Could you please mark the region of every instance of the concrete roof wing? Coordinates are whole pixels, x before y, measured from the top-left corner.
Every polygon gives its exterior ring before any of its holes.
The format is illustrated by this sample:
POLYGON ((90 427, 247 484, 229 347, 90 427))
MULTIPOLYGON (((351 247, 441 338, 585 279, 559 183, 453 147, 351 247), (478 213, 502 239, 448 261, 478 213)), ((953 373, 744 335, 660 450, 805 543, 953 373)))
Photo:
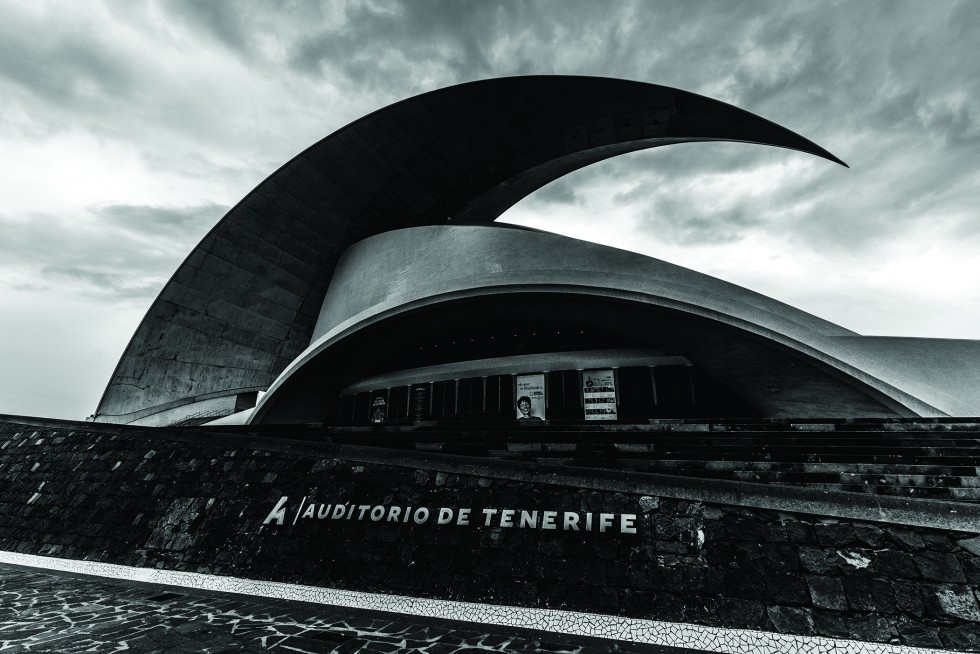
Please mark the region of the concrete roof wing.
POLYGON ((795 149, 845 165, 830 153, 797 134, 734 106, 675 89, 639 82, 590 77, 530 76, 478 81, 429 92, 383 108, 348 125, 306 149, 267 178, 226 214, 186 259, 151 306, 118 363, 97 410, 97 420, 126 422, 159 410, 205 398, 263 389, 308 345, 321 304, 340 254, 352 243, 389 230, 420 225, 489 223, 526 195, 569 172, 619 154, 676 143, 703 141, 738 141, 795 149))

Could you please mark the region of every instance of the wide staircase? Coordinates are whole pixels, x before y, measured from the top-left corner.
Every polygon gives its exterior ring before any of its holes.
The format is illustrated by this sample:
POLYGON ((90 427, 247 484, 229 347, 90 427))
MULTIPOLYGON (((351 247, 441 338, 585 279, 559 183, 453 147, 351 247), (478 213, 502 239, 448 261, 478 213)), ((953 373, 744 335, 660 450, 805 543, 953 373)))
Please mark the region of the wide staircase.
POLYGON ((587 468, 599 468, 913 497, 980 502, 980 419, 899 419, 891 420, 769 420, 715 421, 669 420, 635 424, 567 423, 433 423, 412 425, 311 428, 281 427, 231 428, 256 435, 376 447, 587 468))
POLYGON ((550 466, 617 470, 886 495, 980 503, 980 418, 801 420, 662 420, 639 423, 486 422, 435 422, 400 425, 324 426, 220 426, 140 427, 0 415, 0 432, 23 430, 27 426, 70 433, 105 432, 143 438, 242 439, 243 443, 273 440, 301 443, 324 443, 542 464, 550 466))

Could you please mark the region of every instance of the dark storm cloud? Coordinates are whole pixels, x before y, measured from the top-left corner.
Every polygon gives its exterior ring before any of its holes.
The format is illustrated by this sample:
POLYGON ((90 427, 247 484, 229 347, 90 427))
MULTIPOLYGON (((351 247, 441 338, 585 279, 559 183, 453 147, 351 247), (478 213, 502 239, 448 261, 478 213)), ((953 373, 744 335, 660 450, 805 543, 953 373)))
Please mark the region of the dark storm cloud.
POLYGON ((49 101, 59 103, 89 103, 98 98, 113 97, 117 99, 130 93, 133 86, 133 74, 127 63, 127 58, 100 40, 97 35, 82 25, 53 22, 49 23, 43 38, 34 33, 32 24, 17 14, 13 14, 0 21, 0 78, 15 82, 27 90, 49 101))
MULTIPOLYGON (((215 2, 195 0, 168 0, 163 4, 175 16, 182 16, 185 20, 185 24, 209 34, 232 49, 243 55, 251 54, 251 44, 250 31, 259 26, 252 23, 255 7, 243 2, 215 2)), ((283 10, 283 3, 271 2, 267 4, 271 10, 279 11, 283 10)))
POLYGON ((142 301, 156 297, 161 289, 161 279, 148 278, 142 276, 134 278, 123 274, 110 273, 87 268, 56 266, 49 266, 41 269, 41 274, 54 282, 76 282, 81 286, 83 295, 99 299, 110 299, 115 302, 142 301))
MULTIPOLYGON (((591 2, 443 2, 431 1, 324 3, 214 3, 173 0, 162 5, 172 19, 210 37, 255 66, 274 66, 341 89, 368 111, 418 92, 475 79, 514 74, 591 74, 637 79, 687 89, 731 102, 809 137, 856 166, 846 177, 819 169, 788 181, 785 195, 800 209, 787 224, 786 212, 762 205, 706 213, 696 208, 699 199, 688 195, 695 216, 711 215, 722 237, 705 228, 683 232, 688 244, 730 239, 739 229, 802 229, 803 243, 818 242, 824 247, 854 248, 883 238, 885 217, 870 216, 849 232, 836 223, 853 217, 826 217, 844 207, 834 192, 851 195, 859 191, 869 212, 877 200, 901 208, 894 221, 923 221, 921 196, 932 188, 924 179, 890 189, 879 179, 883 162, 905 149, 918 152, 931 142, 966 151, 980 137, 976 57, 955 57, 952 53, 970 51, 976 12, 970 0, 922 10, 920 4, 888 1, 831 5, 803 2, 678 3, 674 2, 625 2, 614 5, 591 2), (262 39, 275 41, 281 61, 274 61, 262 39), (943 97, 947 86, 962 89, 960 98, 943 97), (808 194, 808 207, 798 204, 802 194, 808 194), (938 77, 923 71, 940 70, 938 77)), ((545 187, 528 200, 540 207, 582 203, 580 187, 612 177, 641 180, 655 167, 661 189, 688 188, 703 174, 746 173, 777 160, 804 156, 755 147, 708 148, 700 145, 671 147, 669 155, 638 155, 607 162, 545 187)), ((954 156, 928 175, 949 180, 963 175, 965 168, 954 156)), ((670 204, 652 203, 640 211, 640 229, 658 229, 656 214, 670 204)), ((679 217, 693 225, 704 219, 679 217)))
POLYGON ((743 206, 727 207, 721 210, 710 211, 696 206, 692 206, 677 198, 659 198, 641 217, 641 229, 657 234, 661 240, 673 244, 687 245, 693 243, 705 243, 712 244, 733 242, 742 239, 750 228, 758 225, 761 221, 753 211, 743 206))
MULTIPOLYGON (((606 75, 659 81, 648 73, 653 65, 662 65, 662 72, 686 67, 683 52, 676 58, 653 53, 670 44, 678 27, 695 42, 689 24, 718 15, 711 5, 695 5, 670 2, 622 2, 614 6, 588 1, 549 2, 464 2, 407 0, 399 2, 346 4, 317 27, 303 32, 302 36, 285 44, 292 68, 317 79, 335 79, 340 76, 361 93, 368 89, 402 98, 409 90, 420 91, 487 77, 552 73, 606 75)), ((688 87, 697 81, 686 79, 688 87)))
MULTIPOLYGON (((626 2, 611 6, 589 1, 551 2, 489 2, 433 0, 334 3, 242 2, 232 5, 174 0, 163 4, 172 19, 207 34, 248 59, 262 58, 262 38, 271 38, 283 49, 288 67, 310 77, 355 89, 359 95, 370 92, 403 97, 408 89, 423 90, 491 76, 556 73, 609 75, 656 80, 645 74, 654 62, 665 64, 664 71, 685 67, 683 52, 676 61, 653 52, 679 39, 673 32, 680 31, 687 44, 705 50, 689 28, 692 21, 708 20, 722 24, 741 9, 720 12, 712 5, 684 5, 672 2, 626 2)), ((698 81, 687 79, 688 87, 698 81)))
POLYGON ((69 265, 84 265, 97 260, 101 265, 109 267, 139 267, 145 269, 148 260, 141 256, 132 256, 132 248, 120 247, 119 232, 112 234, 82 226, 81 221, 65 220, 60 217, 47 214, 34 214, 24 219, 11 219, 0 216, 0 229, 4 237, 0 240, 0 260, 5 268, 24 266, 35 272, 39 271, 54 259, 69 265))
MULTIPOLYGON (((980 137, 980 59, 969 56, 979 23, 975 4, 967 0, 930 7, 899 1, 834 4, 799 2, 680 3, 676 2, 464 2, 423 0, 379 2, 215 2, 167 0, 156 5, 157 14, 126 2, 109 2, 114 17, 135 30, 160 20, 219 44, 243 66, 263 76, 296 77, 338 89, 349 103, 337 108, 337 125, 357 116, 342 113, 356 107, 365 112, 414 93, 474 79, 515 74, 592 74, 635 79, 675 86, 731 102, 811 138, 855 166, 846 176, 818 168, 789 181, 781 197, 799 209, 792 217, 763 205, 703 212, 695 194, 678 206, 658 201, 637 208, 641 229, 658 229, 657 212, 671 208, 716 219, 719 233, 729 235, 740 229, 799 229, 804 241, 848 249, 882 238, 885 219, 901 223, 927 219, 924 211, 943 208, 955 199, 942 197, 969 171, 964 161, 980 137), (932 146, 950 149, 925 175, 889 188, 882 167, 905 151, 922 153, 932 146), (835 216, 855 195, 869 213, 878 201, 896 210, 888 217, 866 216, 849 232, 839 224, 853 216, 835 216)), ((0 28, 0 74, 66 109, 92 100, 89 96, 154 98, 159 125, 202 142, 246 143, 258 137, 271 144, 288 130, 289 114, 256 117, 246 128, 233 123, 235 100, 192 103, 179 78, 136 76, 128 54, 93 30, 55 20, 43 41, 29 36, 25 21, 16 17, 0 28)), ((583 203, 579 188, 611 179, 650 183, 649 171, 654 168, 659 191, 692 187, 703 174, 749 173, 777 160, 805 157, 751 146, 715 147, 700 144, 616 159, 545 187, 529 199, 540 207, 583 203)), ((161 168, 230 183, 261 180, 257 170, 230 167, 192 152, 172 157, 162 147, 146 157, 161 168)), ((716 242, 707 228, 684 232, 684 243, 716 242)), ((137 128, 136 122, 128 126, 93 123, 94 134, 137 128)), ((298 140, 283 148, 284 157, 309 143, 298 140)), ((262 162, 268 171, 283 160, 273 155, 262 162)), ((303 103, 284 94, 284 106, 303 103)), ((618 196, 623 206, 634 198, 618 196)))
POLYGON ((305 37, 292 45, 290 63, 298 70, 317 75, 337 70, 358 85, 382 86, 401 78, 405 81, 406 69, 441 62, 442 77, 454 80, 491 74, 492 67, 486 55, 487 35, 494 32, 503 9, 497 4, 472 2, 395 2, 376 5, 365 3, 347 5, 341 20, 305 37), (399 56, 383 67, 384 57, 395 53, 399 56))
POLYGON ((106 0, 98 3, 69 3, 63 6, 39 4, 0 11, 0 113, 12 106, 21 120, 6 127, 24 140, 41 141, 56 136, 89 137, 105 148, 116 147, 153 167, 153 175, 172 175, 211 180, 217 190, 237 183, 250 186, 308 143, 304 133, 295 144, 283 137, 295 130, 296 117, 290 113, 310 98, 296 99, 279 87, 281 74, 266 67, 264 75, 252 70, 250 61, 234 61, 199 37, 200 33, 210 34, 236 52, 246 52, 251 41, 278 16, 262 7, 262 20, 251 21, 238 16, 233 3, 199 3, 194 6, 193 20, 173 21, 166 12, 177 14, 180 7, 106 0))
POLYGON ((229 207, 212 203, 206 203, 201 205, 186 207, 160 207, 140 205, 115 205, 93 208, 92 211, 102 218, 106 226, 119 228, 145 236, 184 238, 196 234, 216 223, 227 212, 229 207))
POLYGON ((189 250, 226 211, 227 207, 209 204, 188 207, 166 207, 111 205, 91 209, 97 219, 66 220, 61 217, 41 214, 18 220, 0 218, 0 262, 0 271, 9 276, 16 275, 19 280, 15 290, 34 290, 38 287, 71 284, 88 296, 115 302, 150 299, 155 296, 189 250))
MULTIPOLYGON (((715 95, 784 125, 818 142, 853 165, 849 172, 824 164, 787 181, 770 201, 710 215, 718 234, 732 235, 754 229, 772 230, 796 236, 800 247, 855 249, 901 237, 904 228, 934 220, 963 201, 956 191, 976 170, 968 154, 980 133, 978 58, 965 55, 971 48, 969 31, 946 31, 970 3, 948 4, 924 14, 917 5, 902 3, 857 3, 834 7, 812 3, 786 3, 765 14, 741 11, 731 17, 720 43, 698 55, 696 41, 675 41, 676 77, 687 72, 699 91, 715 95), (730 60, 719 66, 704 66, 726 53, 730 60), (754 219, 744 222, 748 211, 754 219)), ((661 181, 668 187, 685 188, 706 172, 750 172, 767 161, 805 157, 739 146, 700 155, 703 146, 694 144, 688 154, 671 147, 669 176, 661 181)), ((674 221, 703 226, 696 197, 690 207, 668 207, 681 212, 674 221)), ((709 228, 682 232, 685 240, 708 243, 720 238, 709 228)), ((669 205, 652 204, 646 221, 652 231, 660 228, 665 220, 654 218, 669 205)))
POLYGON ((582 178, 580 173, 573 178, 568 176, 559 179, 545 186, 534 193, 531 197, 534 203, 541 205, 575 205, 580 203, 581 199, 575 191, 582 178))
POLYGON ((945 146, 952 148, 975 148, 980 137, 980 113, 975 105, 964 101, 940 103, 928 109, 921 118, 922 125, 927 130, 943 138, 945 146))

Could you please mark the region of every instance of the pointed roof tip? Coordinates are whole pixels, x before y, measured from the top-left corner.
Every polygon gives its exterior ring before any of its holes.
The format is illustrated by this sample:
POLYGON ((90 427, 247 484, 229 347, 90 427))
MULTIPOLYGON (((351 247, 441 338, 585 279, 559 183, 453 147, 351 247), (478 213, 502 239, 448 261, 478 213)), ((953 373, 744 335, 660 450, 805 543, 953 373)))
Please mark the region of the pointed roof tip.
POLYGON ((790 140, 785 140, 774 136, 771 141, 761 141, 760 143, 766 145, 773 145, 790 149, 819 157, 842 166, 849 169, 850 167, 847 163, 824 148, 792 131, 788 129, 770 121, 765 121, 781 130, 784 136, 789 136, 790 140))
POLYGON ((770 133, 767 138, 751 139, 750 142, 758 144, 783 148, 815 156, 821 158, 849 169, 850 167, 847 163, 824 148, 792 131, 769 121, 765 121, 779 129, 779 132, 770 133))
POLYGON ((851 167, 845 162, 825 149, 818 146, 811 141, 812 149, 808 150, 809 153, 820 157, 849 169, 851 167))
POLYGON ((849 169, 850 167, 847 163, 842 160, 829 152, 821 149, 820 151, 814 151, 808 152, 820 157, 849 169))
POLYGON ((770 121, 765 121, 779 128, 782 132, 782 138, 774 137, 770 142, 763 142, 760 144, 782 147, 819 157, 831 162, 838 164, 846 168, 851 168, 847 163, 824 148, 799 134, 770 121))
MULTIPOLYGON (((790 149, 820 157, 847 168, 848 164, 811 140, 792 130, 769 119, 735 105, 712 98, 687 91, 672 89, 676 96, 676 105, 679 110, 673 121, 675 133, 680 136, 708 136, 722 140, 746 142, 790 149)), ((648 88, 665 88, 646 84, 648 88)))

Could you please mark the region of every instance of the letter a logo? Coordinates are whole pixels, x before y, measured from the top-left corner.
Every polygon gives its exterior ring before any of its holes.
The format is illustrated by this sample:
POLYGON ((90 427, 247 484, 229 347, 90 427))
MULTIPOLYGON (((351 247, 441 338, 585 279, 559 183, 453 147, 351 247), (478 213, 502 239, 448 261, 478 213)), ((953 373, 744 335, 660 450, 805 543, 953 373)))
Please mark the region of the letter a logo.
POLYGON ((273 521, 275 521, 277 525, 283 525, 285 517, 285 505, 288 499, 288 496, 282 496, 279 500, 274 508, 265 519, 262 524, 265 525, 269 524, 273 521))

